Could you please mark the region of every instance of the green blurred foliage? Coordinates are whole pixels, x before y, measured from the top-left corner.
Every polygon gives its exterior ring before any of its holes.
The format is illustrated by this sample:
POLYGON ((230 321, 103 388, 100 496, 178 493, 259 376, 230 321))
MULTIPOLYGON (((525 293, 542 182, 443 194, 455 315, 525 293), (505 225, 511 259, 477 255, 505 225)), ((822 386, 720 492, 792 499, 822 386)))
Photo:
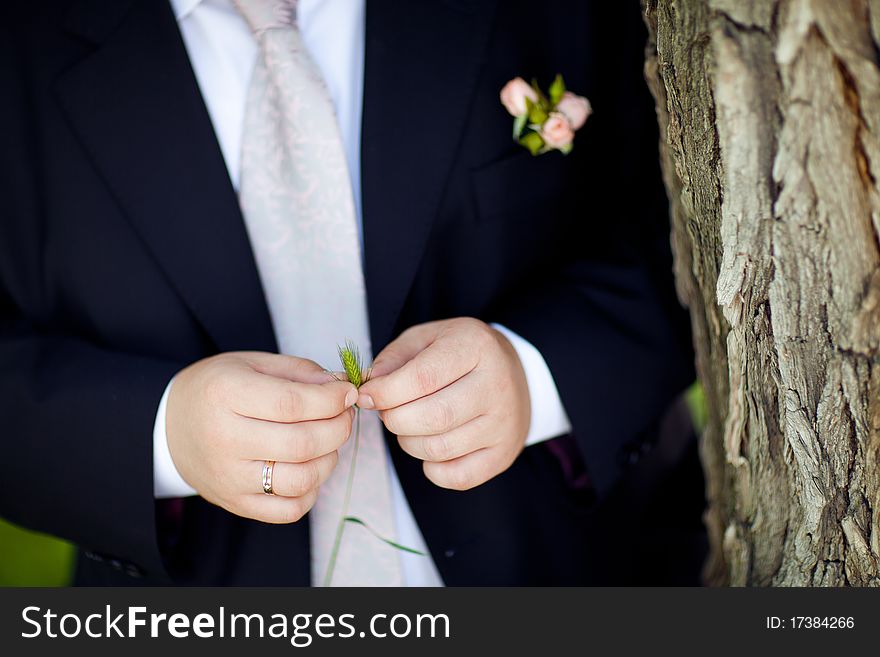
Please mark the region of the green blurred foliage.
POLYGON ((686 392, 686 401, 690 410, 695 429, 700 435, 706 427, 708 420, 708 415, 707 404, 704 391, 699 381, 695 381, 686 392))
POLYGON ((29 531, 0 520, 0 586, 7 587, 16 586, 45 587, 70 585, 74 555, 74 548, 70 544, 43 534, 29 531))

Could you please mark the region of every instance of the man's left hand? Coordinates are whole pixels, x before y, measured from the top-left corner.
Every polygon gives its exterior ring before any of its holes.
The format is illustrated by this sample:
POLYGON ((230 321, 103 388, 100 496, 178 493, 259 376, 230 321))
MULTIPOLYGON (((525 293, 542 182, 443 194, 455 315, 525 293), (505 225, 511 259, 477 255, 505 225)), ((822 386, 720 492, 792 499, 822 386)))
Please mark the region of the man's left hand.
POLYGON ((458 490, 470 489, 487 481, 506 470, 523 449, 530 422, 530 396, 524 371, 515 350, 505 336, 482 321, 471 318, 458 318, 417 325, 405 331, 376 357, 370 380, 361 386, 358 404, 361 408, 378 410, 386 427, 397 436, 402 450, 423 461, 425 477, 440 487, 458 490))

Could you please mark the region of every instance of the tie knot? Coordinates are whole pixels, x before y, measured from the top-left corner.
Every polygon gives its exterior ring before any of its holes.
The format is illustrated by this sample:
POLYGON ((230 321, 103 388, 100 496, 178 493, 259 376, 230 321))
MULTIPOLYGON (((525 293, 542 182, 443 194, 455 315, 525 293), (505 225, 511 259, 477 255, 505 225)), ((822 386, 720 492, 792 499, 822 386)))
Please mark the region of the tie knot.
POLYGON ((235 6, 245 19, 254 34, 258 38, 266 31, 273 29, 288 29, 296 26, 296 10, 297 0, 233 0, 235 6))

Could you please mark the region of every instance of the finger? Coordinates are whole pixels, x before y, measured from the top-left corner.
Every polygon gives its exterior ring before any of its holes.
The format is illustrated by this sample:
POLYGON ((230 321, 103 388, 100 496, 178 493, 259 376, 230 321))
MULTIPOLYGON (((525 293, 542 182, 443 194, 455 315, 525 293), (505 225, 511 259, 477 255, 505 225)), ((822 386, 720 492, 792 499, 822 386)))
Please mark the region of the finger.
POLYGON ((301 422, 290 424, 262 421, 243 418, 233 430, 233 435, 239 449, 236 456, 243 459, 264 461, 269 460, 291 463, 304 463, 336 451, 346 442, 351 433, 353 411, 348 411, 330 419, 301 422))
POLYGON ((383 422, 390 432, 398 436, 416 436, 444 434, 467 423, 486 412, 488 404, 487 376, 475 370, 435 393, 417 400, 380 413, 383 422))
POLYGON ((450 432, 438 435, 406 436, 398 437, 398 441, 404 452, 420 460, 432 462, 446 462, 494 445, 498 443, 498 437, 492 434, 490 423, 486 416, 481 416, 450 432))
POLYGON ((322 384, 313 384, 294 382, 250 370, 245 370, 225 384, 224 399, 237 414, 247 417, 276 422, 297 422, 330 418, 337 416, 357 401, 357 390, 350 382, 333 380, 322 384))
POLYGON ((441 322, 430 322, 414 326, 406 330, 396 339, 389 344, 375 357, 371 369, 371 374, 376 377, 383 376, 398 369, 433 342, 441 329, 441 322))
POLYGON ((332 374, 320 365, 312 360, 286 355, 261 352, 246 352, 243 356, 253 369, 264 374, 274 377, 302 383, 322 384, 334 380, 332 374))
MULTIPOLYGON (((300 497, 324 483, 333 471, 338 461, 338 453, 335 451, 304 463, 296 463, 276 462, 272 468, 272 489, 275 495, 285 497, 300 497)), ((258 492, 263 492, 262 479, 265 461, 243 461, 237 473, 239 490, 247 494, 258 492)))
POLYGON ((238 501, 233 512, 245 517, 272 524, 289 524, 301 520, 314 505, 317 498, 317 491, 313 490, 300 497, 287 497, 266 495, 262 493, 242 496, 238 501))
POLYGON ((424 461, 423 467, 424 474, 429 480, 441 488, 462 491, 471 489, 485 482, 505 470, 512 464, 513 460, 506 456, 497 448, 484 448, 453 460, 438 462, 424 461))
POLYGON ((362 408, 384 410, 397 407, 434 393, 452 383, 473 370, 479 362, 479 351, 460 334, 449 333, 441 335, 399 368, 389 374, 372 378, 360 388, 358 403, 362 408))

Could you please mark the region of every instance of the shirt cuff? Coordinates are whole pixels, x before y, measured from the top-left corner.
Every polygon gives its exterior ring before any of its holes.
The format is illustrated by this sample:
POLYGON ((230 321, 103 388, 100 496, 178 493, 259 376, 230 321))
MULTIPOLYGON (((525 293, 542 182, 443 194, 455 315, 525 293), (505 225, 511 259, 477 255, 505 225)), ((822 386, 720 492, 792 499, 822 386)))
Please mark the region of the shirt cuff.
POLYGON ((531 343, 512 331, 501 325, 494 323, 490 325, 503 334, 513 346, 519 358, 526 376, 531 405, 531 421, 525 445, 528 446, 571 433, 571 425, 563 405, 553 377, 542 355, 531 343))
POLYGON ((173 498, 197 495, 196 491, 184 481, 178 472, 172 459, 168 445, 166 431, 166 416, 167 402, 173 382, 173 378, 166 387, 158 407, 153 434, 153 461, 154 483, 154 497, 158 499, 163 498, 173 498))

